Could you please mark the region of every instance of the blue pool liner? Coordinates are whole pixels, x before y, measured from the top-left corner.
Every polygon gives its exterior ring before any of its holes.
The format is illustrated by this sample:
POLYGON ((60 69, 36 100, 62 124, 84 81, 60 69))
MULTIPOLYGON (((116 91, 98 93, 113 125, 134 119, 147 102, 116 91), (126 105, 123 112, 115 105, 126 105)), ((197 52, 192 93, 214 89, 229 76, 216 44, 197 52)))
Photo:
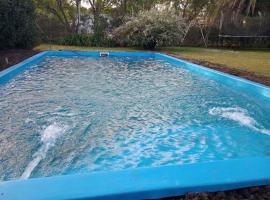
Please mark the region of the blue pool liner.
MULTIPOLYGON (((199 192, 203 191, 208 192, 218 191, 270 184, 270 157, 255 157, 249 158, 235 159, 211 162, 147 168, 140 168, 115 171, 94 172, 92 173, 36 178, 25 180, 13 180, 0 182, 0 199, 7 200, 28 199, 42 200, 49 199, 149 199, 173 196, 182 195, 188 192, 199 192)), ((238 90, 242 90, 266 101, 270 101, 270 88, 266 86, 237 77, 220 72, 166 55, 158 53, 132 52, 110 52, 108 57, 150 57, 167 61, 178 66, 209 77, 232 87, 238 90)), ((99 52, 73 51, 45 51, 30 58, 1 72, 0 73, 0 85, 4 84, 20 73, 49 56, 84 56, 99 57, 99 52)))

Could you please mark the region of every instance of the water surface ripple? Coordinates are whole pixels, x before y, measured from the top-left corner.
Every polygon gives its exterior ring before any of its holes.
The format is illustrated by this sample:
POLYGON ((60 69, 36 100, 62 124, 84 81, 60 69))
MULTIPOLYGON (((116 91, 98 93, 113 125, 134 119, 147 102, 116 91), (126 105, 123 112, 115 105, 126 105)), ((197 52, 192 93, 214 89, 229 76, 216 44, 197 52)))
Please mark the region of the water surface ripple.
POLYGON ((265 156, 270 155, 270 106, 268 102, 256 98, 246 93, 238 91, 201 75, 196 74, 182 68, 174 67, 170 63, 152 58, 112 58, 50 57, 28 70, 24 72, 0 87, 0 180, 4 180, 90 172, 104 170, 111 170, 199 162, 256 156, 265 156))

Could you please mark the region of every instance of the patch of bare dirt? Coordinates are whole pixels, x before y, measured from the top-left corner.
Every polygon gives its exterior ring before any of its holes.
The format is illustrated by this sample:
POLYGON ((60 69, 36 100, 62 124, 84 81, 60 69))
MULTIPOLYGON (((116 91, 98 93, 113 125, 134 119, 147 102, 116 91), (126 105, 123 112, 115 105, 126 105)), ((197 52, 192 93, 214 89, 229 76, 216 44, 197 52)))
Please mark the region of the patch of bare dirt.
POLYGON ((203 193, 205 192, 199 193, 189 193, 183 196, 176 197, 170 198, 165 198, 162 200, 270 200, 270 187, 268 186, 260 186, 262 187, 257 187, 247 188, 235 190, 231 190, 223 192, 215 192, 203 193))
POLYGON ((0 71, 18 63, 24 60, 25 59, 30 57, 40 52, 37 51, 21 49, 13 49, 11 50, 1 50, 0 53, 0 71))

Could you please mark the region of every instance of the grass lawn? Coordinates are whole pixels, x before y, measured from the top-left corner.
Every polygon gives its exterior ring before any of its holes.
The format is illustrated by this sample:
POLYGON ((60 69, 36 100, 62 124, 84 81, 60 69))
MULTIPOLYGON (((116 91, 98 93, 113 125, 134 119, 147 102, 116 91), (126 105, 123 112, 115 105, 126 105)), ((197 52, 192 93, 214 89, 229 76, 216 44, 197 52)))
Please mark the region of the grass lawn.
MULTIPOLYGON (((180 55, 183 58, 198 60, 207 61, 213 63, 225 65, 228 67, 247 71, 256 73, 258 75, 262 75, 270 77, 270 49, 266 50, 235 50, 213 49, 209 48, 209 49, 204 48, 184 47, 169 47, 161 49, 161 51, 165 51, 180 55)), ((142 49, 128 48, 113 48, 91 47, 65 46, 57 45, 43 44, 34 48, 34 50, 44 51, 45 50, 81 50, 104 51, 142 51, 142 49)))
POLYGON ((206 61, 213 63, 225 65, 232 68, 253 72, 259 75, 263 75, 269 77, 270 77, 270 49, 266 50, 233 50, 215 49, 197 48, 187 47, 189 48, 181 47, 172 47, 168 48, 165 48, 165 50, 181 55, 181 57, 186 58, 199 60, 206 61))

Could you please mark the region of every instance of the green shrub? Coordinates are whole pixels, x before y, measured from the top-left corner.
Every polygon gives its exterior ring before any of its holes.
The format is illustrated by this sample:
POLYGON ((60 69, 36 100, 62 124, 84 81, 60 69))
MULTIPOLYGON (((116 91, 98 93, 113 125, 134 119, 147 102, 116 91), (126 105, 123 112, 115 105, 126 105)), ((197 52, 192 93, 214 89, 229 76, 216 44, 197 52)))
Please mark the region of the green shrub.
POLYGON ((35 8, 34 4, 32 0, 0 0, 0 49, 13 48, 28 48, 32 47, 34 43, 36 38, 36 34, 35 17, 36 16, 35 12, 35 8))
POLYGON ((179 16, 174 13, 176 12, 166 10, 160 11, 153 9, 149 11, 142 12, 137 16, 132 18, 124 24, 114 30, 113 35, 116 40, 121 44, 125 44, 129 46, 133 46, 142 47, 148 49, 153 49, 157 46, 165 46, 176 45, 180 44, 186 30, 186 24, 184 20, 179 16))
POLYGON ((93 46, 93 39, 92 35, 80 34, 71 34, 67 35, 59 42, 64 45, 79 46, 93 46))
POLYGON ((96 34, 89 35, 87 34, 70 34, 68 35, 67 35, 62 39, 59 42, 59 44, 65 45, 78 46, 84 46, 93 47, 97 46, 112 47, 116 46, 116 42, 111 38, 102 38, 102 39, 96 34))
POLYGON ((108 37, 104 40, 103 45, 106 47, 114 47, 118 46, 116 40, 115 39, 111 37, 108 37))

